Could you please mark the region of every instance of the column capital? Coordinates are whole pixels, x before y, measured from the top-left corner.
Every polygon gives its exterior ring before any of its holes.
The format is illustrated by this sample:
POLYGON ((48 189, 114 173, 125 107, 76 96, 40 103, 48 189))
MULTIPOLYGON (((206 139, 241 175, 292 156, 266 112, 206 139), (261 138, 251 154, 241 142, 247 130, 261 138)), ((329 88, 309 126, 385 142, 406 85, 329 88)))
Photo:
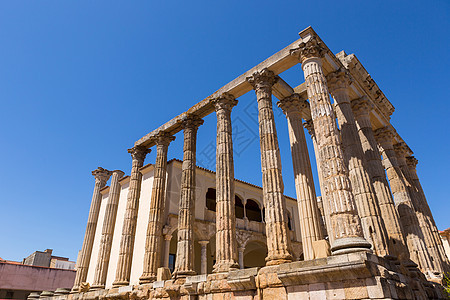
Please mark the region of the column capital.
POLYGON ((221 110, 231 111, 233 107, 237 105, 238 102, 232 94, 228 93, 224 93, 219 96, 211 100, 211 102, 214 106, 216 112, 223 111, 221 110))
POLYGON ((164 234, 164 238, 166 241, 170 241, 172 238, 172 234, 164 234))
POLYGON ((416 169, 417 163, 418 165, 418 160, 413 156, 408 156, 407 158, 406 156, 406 161, 409 168, 414 169, 416 169))
POLYGON ((306 128, 311 136, 313 137, 315 134, 314 126, 313 121, 311 118, 310 120, 306 120, 303 124, 304 128, 306 128))
POLYGON ((412 151, 407 145, 405 142, 401 142, 394 145, 394 150, 399 157, 404 158, 412 155, 412 151))
POLYGON ((352 109, 353 112, 356 118, 357 117, 367 115, 374 109, 374 105, 369 99, 367 96, 362 96, 361 98, 355 99, 351 101, 352 109))
POLYGON ((110 173, 112 174, 116 174, 118 175, 118 179, 122 178, 125 174, 122 170, 115 170, 110 173))
POLYGON ((246 80, 252 85, 255 90, 261 87, 267 87, 267 86, 271 87, 277 82, 279 78, 278 76, 274 74, 274 72, 266 68, 262 69, 264 70, 254 72, 251 76, 247 77, 246 80))
POLYGON ((201 240, 203 241, 198 241, 198 242, 202 247, 207 246, 207 244, 210 242, 207 240, 201 240))
POLYGON ((154 140, 157 146, 161 145, 166 146, 168 146, 170 143, 171 142, 175 140, 175 137, 172 135, 164 131, 159 131, 154 138, 154 140))
POLYGON ((290 113, 297 113, 301 114, 304 109, 308 107, 308 105, 305 99, 298 94, 297 93, 293 93, 293 94, 278 101, 277 104, 278 107, 281 108, 284 114, 287 115, 290 113))
POLYGON ((204 120, 198 116, 194 114, 190 114, 186 116, 186 118, 181 121, 181 125, 183 129, 195 129, 195 130, 204 123, 204 120))
POLYGON ((108 170, 101 167, 98 167, 98 168, 93 171, 92 170, 92 175, 94 176, 96 180, 100 181, 103 185, 106 184, 106 183, 112 174, 112 172, 108 170))
POLYGON ((321 58, 325 55, 326 51, 326 49, 323 44, 319 41, 318 41, 317 37, 311 37, 308 41, 300 43, 298 47, 298 48, 290 50, 290 55, 294 56, 300 60, 302 64, 308 59, 311 58, 321 58))
POLYGON ((348 71, 344 68, 341 68, 337 70, 337 71, 329 73, 326 77, 327 80, 327 84, 332 93, 342 89, 347 89, 350 85, 352 81, 352 80, 348 71))
POLYGON ((389 127, 385 126, 387 127, 380 128, 374 131, 374 134, 375 138, 379 144, 387 142, 393 143, 392 142, 394 135, 393 130, 389 127))
POLYGON ((142 146, 135 146, 132 148, 128 149, 128 153, 130 153, 132 157, 133 160, 136 160, 140 162, 142 164, 145 159, 146 155, 151 152, 151 149, 147 149, 146 147, 142 146))

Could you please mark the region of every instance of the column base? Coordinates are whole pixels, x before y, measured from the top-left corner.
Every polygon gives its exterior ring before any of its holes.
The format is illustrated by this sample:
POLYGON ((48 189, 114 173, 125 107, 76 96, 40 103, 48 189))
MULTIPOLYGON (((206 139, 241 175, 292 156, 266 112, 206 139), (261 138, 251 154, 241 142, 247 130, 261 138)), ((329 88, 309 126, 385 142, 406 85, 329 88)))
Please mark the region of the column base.
POLYGON ((174 271, 172 278, 176 279, 179 278, 184 278, 188 276, 191 276, 196 275, 196 272, 192 270, 187 270, 185 271, 174 271))
POLYGON ((282 255, 271 255, 267 256, 265 260, 266 262, 266 266, 270 266, 277 265, 285 263, 289 263, 293 261, 293 257, 289 254, 284 254, 282 255))
POLYGON ((239 265, 237 262, 233 261, 219 261, 218 263, 217 261, 213 268, 213 273, 219 273, 228 272, 232 270, 236 270, 239 269, 239 265))
POLYGON ((148 275, 142 276, 139 278, 139 283, 142 284, 152 283, 152 282, 156 281, 156 275, 152 274, 148 275))
POLYGON ((97 284, 93 285, 90 289, 91 290, 97 290, 104 289, 105 287, 105 285, 103 284, 97 284))
POLYGON ((129 281, 125 280, 121 280, 123 281, 114 281, 112 285, 114 287, 128 286, 129 285, 129 281))
POLYGON ((368 241, 361 237, 344 237, 346 238, 342 238, 334 240, 331 246, 331 254, 333 255, 350 253, 364 251, 372 253, 372 252, 371 248, 372 246, 368 241))

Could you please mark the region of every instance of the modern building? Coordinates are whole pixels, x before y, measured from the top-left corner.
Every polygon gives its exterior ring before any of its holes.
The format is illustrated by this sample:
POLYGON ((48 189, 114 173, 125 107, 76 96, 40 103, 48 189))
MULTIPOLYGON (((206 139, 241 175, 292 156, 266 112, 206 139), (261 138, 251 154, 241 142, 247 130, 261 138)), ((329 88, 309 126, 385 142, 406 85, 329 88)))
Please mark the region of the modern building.
POLYGON ((442 243, 416 170, 417 161, 412 151, 390 122, 394 107, 354 54, 347 55, 343 50, 335 55, 309 26, 299 33, 300 38, 224 86, 188 110, 141 138, 128 150, 132 158, 131 175, 126 177, 121 170, 110 171, 100 167, 94 171, 95 184, 83 246, 77 262, 77 274, 71 294, 56 297, 62 299, 358 299, 442 299, 442 275, 449 267, 442 243), (234 168, 231 112, 241 95, 253 91, 257 94, 262 179, 262 188, 234 178, 234 168), (272 96, 279 98, 278 105, 285 115, 288 126, 291 150, 295 177, 296 199, 285 196, 281 169, 280 150, 276 131, 272 96), (203 118, 212 113, 217 115, 216 173, 196 166, 196 137, 204 122, 203 118), (283 79, 283 72, 297 65, 301 65, 305 82, 295 88, 283 79), (176 142, 183 143, 183 160, 167 160, 168 145, 176 142), (307 128, 314 147, 318 170, 311 165, 303 127, 307 128), (156 147, 156 162, 144 165, 145 156, 156 147), (317 170, 321 197, 317 197, 312 174, 317 170), (175 141, 174 134, 183 131, 183 141, 175 141))
POLYGON ((36 251, 23 260, 23 264, 27 265, 47 267, 62 269, 74 270, 76 263, 71 261, 66 257, 52 256, 52 249, 47 249, 44 251, 36 251))
POLYGON ((73 285, 76 272, 73 268, 73 262, 69 262, 67 258, 55 257, 51 260, 51 248, 44 251, 37 251, 22 261, 18 262, 0 259, 0 299, 26 299, 32 293, 40 293, 44 291, 54 291, 60 288, 70 289, 73 285), (54 266, 50 266, 52 261, 54 266), (61 266, 63 268, 57 268, 61 266))

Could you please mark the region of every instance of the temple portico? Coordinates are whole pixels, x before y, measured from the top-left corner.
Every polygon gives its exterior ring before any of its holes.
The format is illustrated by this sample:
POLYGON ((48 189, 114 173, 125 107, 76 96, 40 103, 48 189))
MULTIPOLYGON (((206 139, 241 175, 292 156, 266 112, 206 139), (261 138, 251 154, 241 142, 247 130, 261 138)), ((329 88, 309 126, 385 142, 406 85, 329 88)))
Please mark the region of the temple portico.
MULTIPOLYGON (((94 171, 95 183, 89 218, 74 287, 67 299, 211 299, 216 296, 221 299, 308 299, 421 299, 442 297, 440 283, 448 261, 416 169, 417 162, 411 150, 390 122, 394 108, 354 54, 347 55, 343 50, 335 55, 309 26, 299 34, 300 38, 216 91, 181 114, 141 138, 128 151, 132 156, 131 174, 126 177, 121 170, 109 171, 100 167, 94 171), (235 179, 233 151, 232 114, 242 95, 253 91, 256 95, 262 179, 260 186, 235 179), (197 166, 197 132, 210 125, 203 120, 210 114, 216 115, 215 172, 197 166), (279 142, 274 109, 279 109, 284 113, 289 135, 289 146, 279 142), (294 178, 283 177, 280 148, 290 147, 294 178), (284 79, 284 71, 298 65, 298 77, 305 81, 293 88, 284 79), (183 158, 167 160, 170 146, 181 141, 183 146, 183 158), (284 181, 295 183, 296 198, 284 195, 284 181), (154 163, 144 164, 146 156, 155 145, 157 158, 154 163), (308 152, 307 139, 312 141, 314 151, 308 152), (318 179, 317 190, 314 183, 314 172, 318 179), (175 141, 177 132, 183 135, 175 141), (274 97, 279 100, 274 108, 274 97), (111 176, 110 186, 105 186, 111 176)), ((244 166, 259 171, 260 166, 244 166)))

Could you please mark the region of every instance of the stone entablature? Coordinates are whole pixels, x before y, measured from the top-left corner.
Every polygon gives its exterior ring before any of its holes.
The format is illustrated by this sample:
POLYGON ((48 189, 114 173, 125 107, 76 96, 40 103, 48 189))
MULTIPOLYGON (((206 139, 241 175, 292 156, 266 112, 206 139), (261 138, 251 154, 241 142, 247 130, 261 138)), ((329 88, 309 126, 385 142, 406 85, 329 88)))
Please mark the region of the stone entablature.
POLYGON ((299 39, 235 79, 189 109, 137 141, 129 151, 132 157, 131 177, 114 176, 110 188, 106 190, 104 179, 112 172, 100 168, 94 172, 96 183, 76 282, 69 299, 114 298, 145 298, 188 299, 193 296, 203 299, 239 297, 243 299, 295 299, 305 297, 316 299, 355 299, 378 298, 407 299, 442 298, 440 284, 443 273, 450 267, 416 170, 417 158, 388 121, 395 109, 356 57, 342 51, 335 56, 312 28, 308 28, 299 33, 299 39), (238 98, 253 89, 257 99, 261 157, 262 189, 234 179, 234 167, 231 122, 232 108, 238 104, 238 98), (280 100, 278 104, 287 117, 295 178, 297 200, 285 196, 280 153, 273 109, 273 95, 280 100), (196 167, 196 147, 197 131, 202 129, 203 117, 216 112, 217 126, 216 173, 196 167), (321 195, 318 205, 303 125, 308 131, 314 147, 321 195), (183 162, 174 160, 167 163, 167 148, 178 131, 183 131, 183 162), (305 82, 293 89, 279 74, 296 65, 301 65, 305 82), (102 203, 116 203, 110 199, 119 184, 121 185, 114 234, 110 233, 113 211, 102 203), (145 156, 155 144, 157 151, 156 164, 142 167, 145 156), (106 266, 103 258, 110 243, 109 267, 103 271, 95 270, 95 265, 106 266), (94 280, 99 291, 91 293, 89 284, 94 280))

